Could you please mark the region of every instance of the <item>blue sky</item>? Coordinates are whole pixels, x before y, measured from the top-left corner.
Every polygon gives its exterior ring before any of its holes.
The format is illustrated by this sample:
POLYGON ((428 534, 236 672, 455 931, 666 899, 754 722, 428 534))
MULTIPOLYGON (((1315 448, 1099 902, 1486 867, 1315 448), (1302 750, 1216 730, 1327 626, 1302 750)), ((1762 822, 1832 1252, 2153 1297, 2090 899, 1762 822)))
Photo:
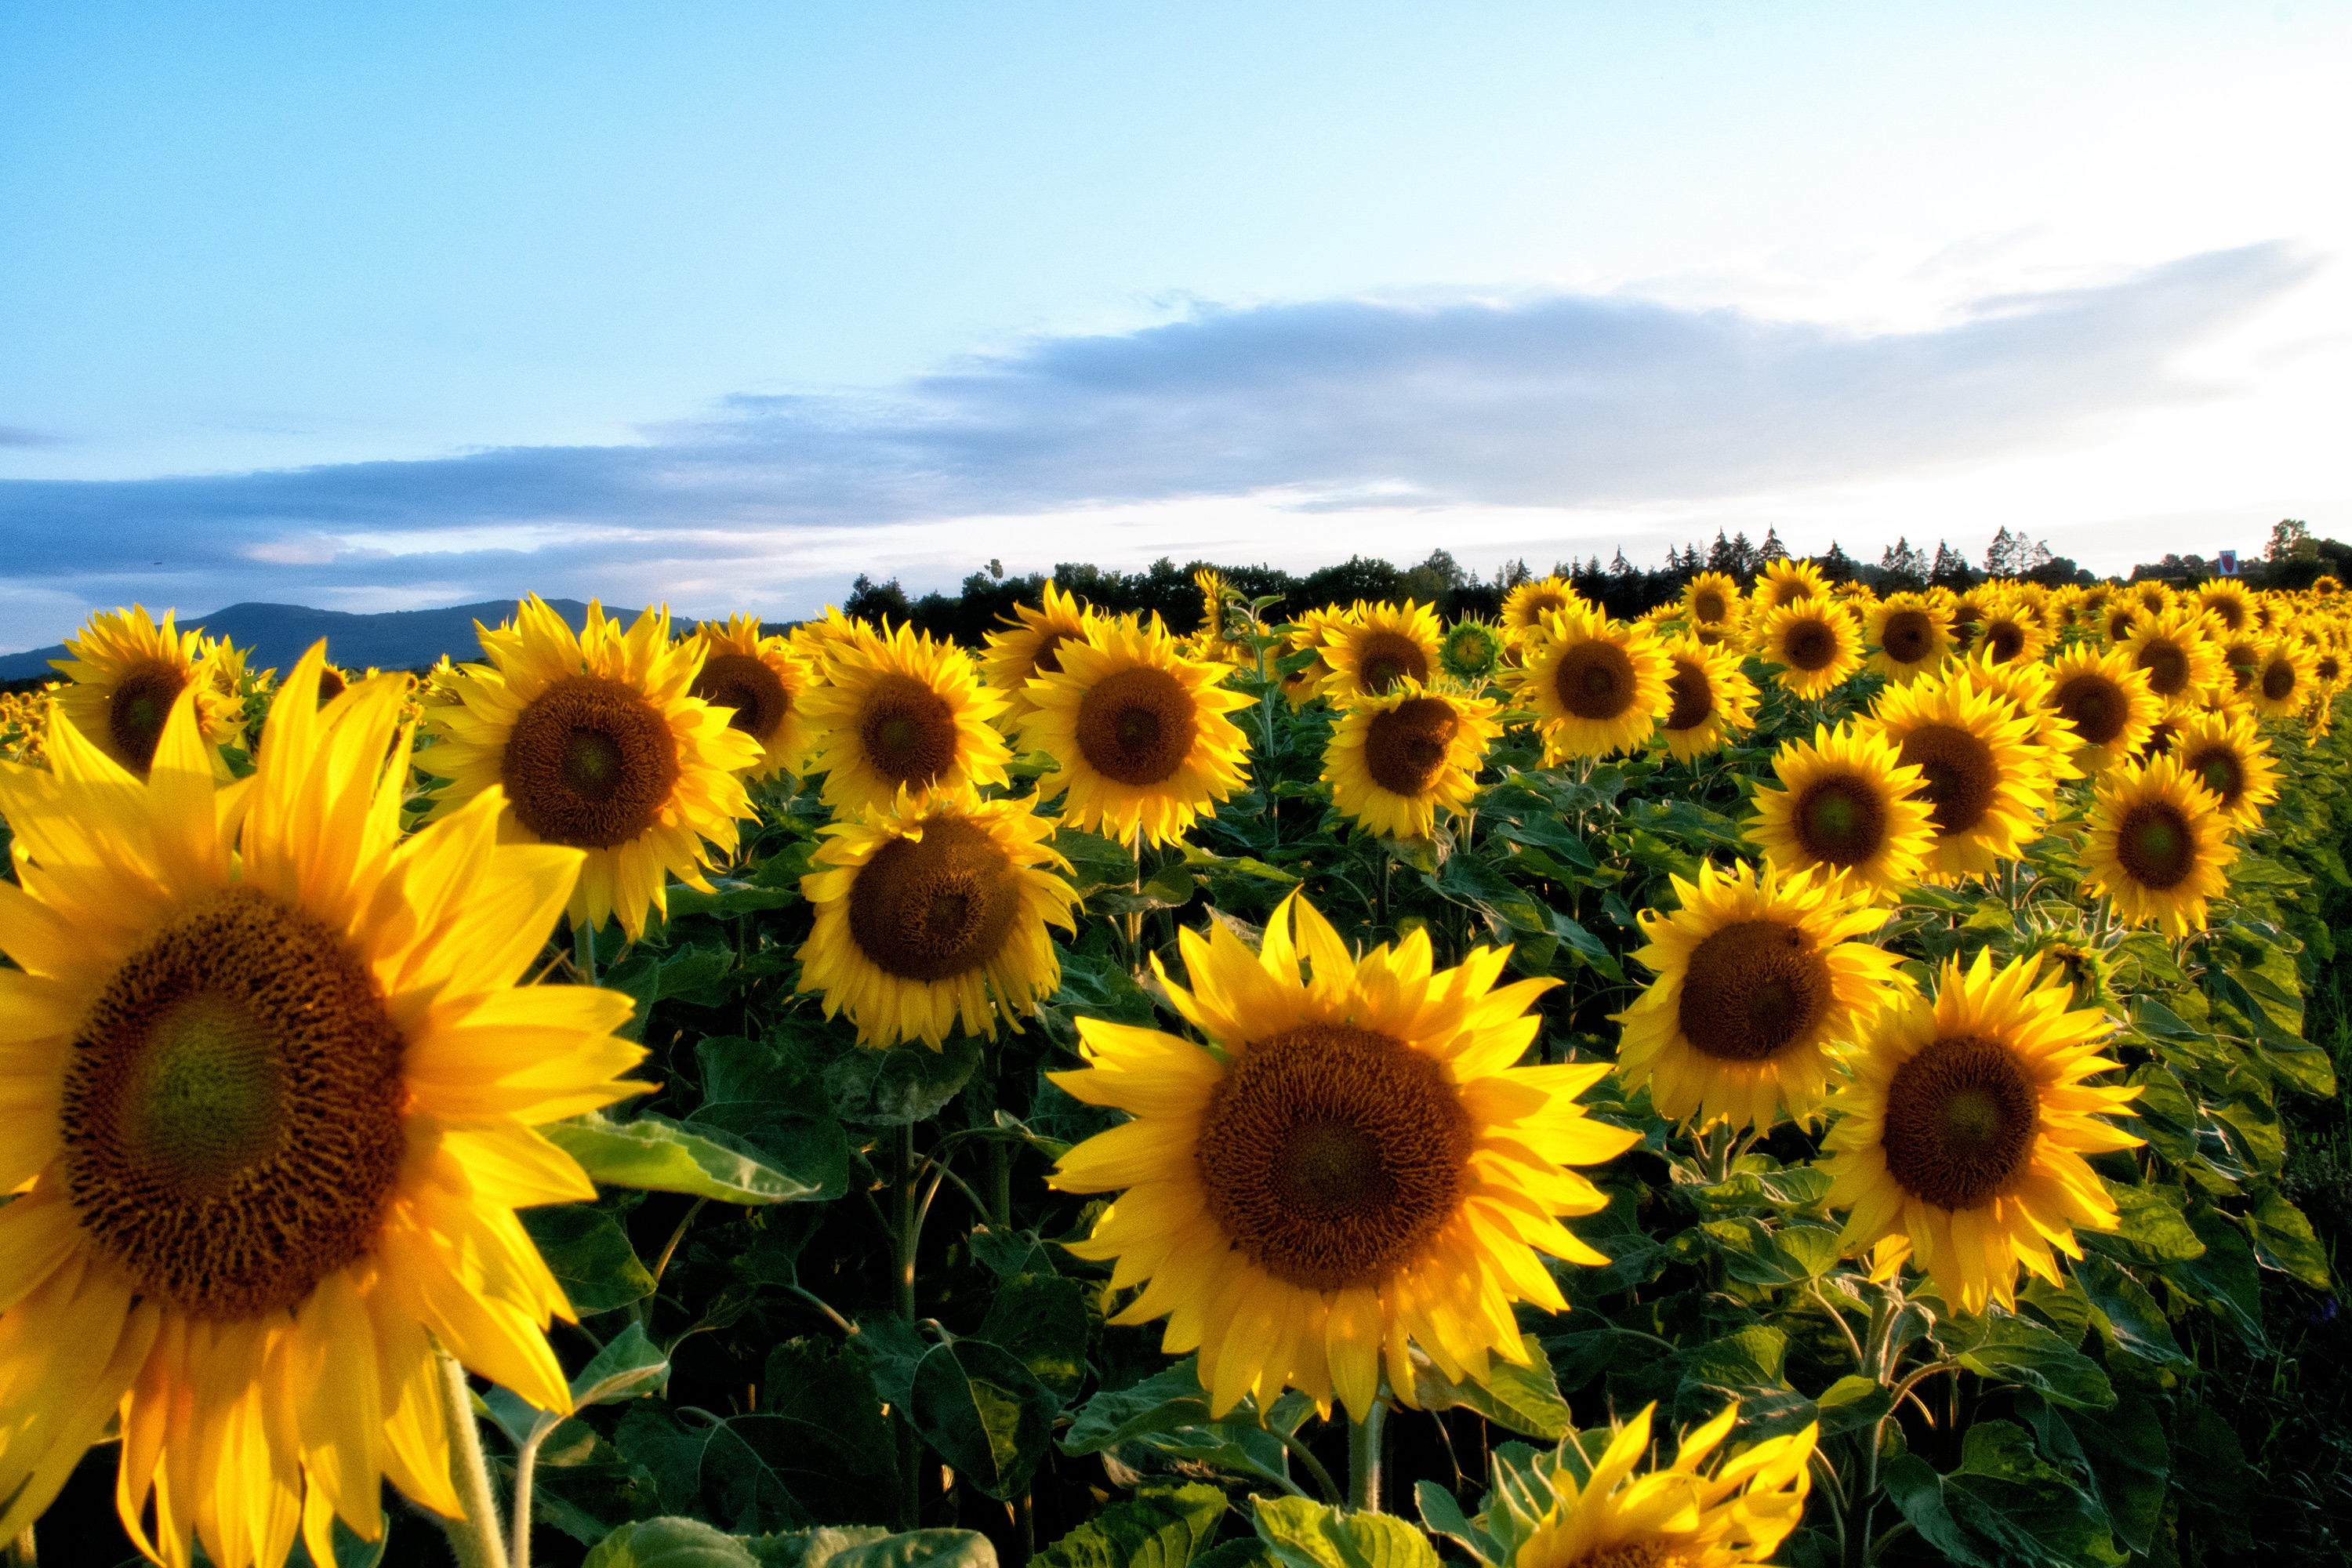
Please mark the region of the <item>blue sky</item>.
POLYGON ((194 613, 256 597, 369 610, 543 592, 803 615, 866 569, 943 587, 993 555, 1015 570, 1196 555, 1310 566, 1360 549, 1409 560, 1443 542, 1471 565, 1625 549, 1638 560, 1722 526, 1872 551, 1901 531, 1979 549, 1997 526, 2024 527, 2092 564, 2118 567, 2163 549, 2252 548, 2280 514, 2352 536, 2352 295, 2341 258, 2351 239, 2351 5, 37 5, 0 2, 0 647, 54 641, 90 607, 138 599, 194 613))

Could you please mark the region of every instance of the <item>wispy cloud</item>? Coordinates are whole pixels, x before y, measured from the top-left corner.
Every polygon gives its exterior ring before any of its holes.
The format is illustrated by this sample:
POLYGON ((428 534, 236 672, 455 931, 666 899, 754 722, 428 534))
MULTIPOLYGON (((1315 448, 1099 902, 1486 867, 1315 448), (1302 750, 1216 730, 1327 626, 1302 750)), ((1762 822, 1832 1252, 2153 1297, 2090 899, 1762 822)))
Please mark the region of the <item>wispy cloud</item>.
POLYGON ((948 366, 878 395, 735 397, 708 421, 656 429, 637 447, 500 449, 435 460, 118 482, 0 481, 0 537, 23 608, 0 601, 0 640, 46 640, 62 627, 6 624, 66 600, 173 599, 193 611, 243 597, 347 602, 354 592, 477 600, 534 587, 637 601, 730 574, 776 582, 814 533, 896 523, 1280 490, 1310 533, 1316 509, 1407 506, 1601 507, 1730 496, 2019 450, 2068 436, 2100 416, 2201 394, 2170 368, 2181 351, 2302 280, 2314 262, 2273 243, 2188 258, 2101 288, 1984 300, 1938 330, 1871 336, 1811 323, 1579 294, 1412 302, 1352 299, 1215 310, 1128 334, 1045 339, 948 366))

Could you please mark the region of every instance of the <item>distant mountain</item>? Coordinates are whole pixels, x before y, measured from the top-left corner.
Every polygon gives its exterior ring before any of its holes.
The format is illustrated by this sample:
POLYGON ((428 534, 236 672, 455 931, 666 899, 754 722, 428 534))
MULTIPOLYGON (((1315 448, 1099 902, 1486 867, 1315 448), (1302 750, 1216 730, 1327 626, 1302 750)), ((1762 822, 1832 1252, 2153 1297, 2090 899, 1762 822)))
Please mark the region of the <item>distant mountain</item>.
MULTIPOLYGON (((494 626, 513 616, 513 600, 498 600, 437 609, 361 614, 259 603, 236 604, 214 614, 179 622, 183 629, 198 627, 252 650, 247 658, 253 667, 289 669, 312 643, 326 637, 330 659, 344 668, 414 668, 430 665, 444 652, 462 660, 479 654, 474 622, 494 626)), ((0 657, 0 680, 52 675, 49 661, 67 657, 62 645, 0 657)), ((576 600, 548 601, 576 629, 584 625, 587 605, 576 600)), ((673 630, 688 631, 698 623, 677 617, 673 630)), ((614 612, 633 620, 637 611, 614 612)))

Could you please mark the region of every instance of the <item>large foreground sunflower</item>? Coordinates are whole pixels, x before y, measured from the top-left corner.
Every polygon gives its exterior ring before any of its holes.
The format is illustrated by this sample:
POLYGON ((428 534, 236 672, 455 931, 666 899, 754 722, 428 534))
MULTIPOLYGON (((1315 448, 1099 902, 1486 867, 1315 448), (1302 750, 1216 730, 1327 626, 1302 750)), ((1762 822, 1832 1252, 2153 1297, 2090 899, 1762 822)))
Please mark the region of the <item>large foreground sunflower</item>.
POLYGON ((1766 661, 1780 667, 1774 677, 1775 682, 1794 696, 1810 700, 1823 697, 1863 666, 1861 637, 1852 610, 1823 596, 1798 599, 1764 616, 1755 633, 1755 650, 1766 661))
POLYGON ((1034 676, 1060 670, 1059 650, 1065 643, 1085 640, 1091 613, 1081 600, 1060 590, 1051 579, 1045 584, 1040 606, 1015 605, 1004 628, 989 633, 979 662, 989 689, 1002 697, 1005 704, 994 721, 1006 731, 1015 731, 1031 709, 1025 685, 1034 676))
POLYGON ((1428 837, 1433 830, 1436 808, 1463 812, 1475 795, 1475 776, 1487 749, 1501 732, 1496 702, 1405 682, 1385 697, 1367 699, 1350 706, 1335 727, 1324 754, 1323 775, 1332 785, 1335 805, 1344 815, 1376 835, 1391 837, 1428 837))
POLYGON ((1772 762, 1783 789, 1758 788, 1747 835, 1764 853, 1791 870, 1823 865, 1890 899, 1918 879, 1932 846, 1932 805, 1921 793, 1925 781, 1919 769, 1903 763, 1895 744, 1880 732, 1846 724, 1817 727, 1814 740, 1784 742, 1772 762))
POLYGON ((1666 644, 1664 650, 1671 667, 1667 680, 1669 706, 1658 731, 1671 756, 1686 763, 1719 750, 1736 735, 1752 728, 1758 694, 1755 685, 1742 670, 1738 658, 1729 648, 1707 646, 1693 634, 1666 644))
POLYGON ((2179 759, 2184 771, 2212 792, 2235 827, 2251 830, 2261 825, 2263 807, 2277 798, 2279 772, 2270 746, 2252 716, 2242 712, 2203 714, 2183 722, 2168 750, 2179 759))
POLYGON ((1653 1403, 1615 1433, 1597 1458, 1588 1458, 1572 1438, 1534 1468, 1542 1489, 1521 1497, 1504 1492, 1505 1507, 1484 1517, 1508 1568, 1728 1568, 1769 1562, 1801 1521, 1811 1484, 1810 1464, 1819 1436, 1817 1422, 1717 1458, 1717 1451, 1738 1420, 1736 1401, 1710 1421, 1682 1437, 1673 1464, 1636 1473, 1652 1444, 1653 1403))
POLYGON ((1528 661, 1517 677, 1520 691, 1538 714, 1549 760, 1601 755, 1635 749, 1644 742, 1671 705, 1667 684, 1673 668, 1649 626, 1615 624, 1600 609, 1580 608, 1551 614, 1528 646, 1528 661))
POLYGON ((1324 658, 1334 671, 1326 682, 1325 695, 1335 702, 1348 702, 1362 697, 1384 695, 1405 680, 1427 684, 1439 670, 1442 637, 1440 624, 1433 608, 1409 600, 1404 605, 1360 603, 1334 626, 1324 645, 1324 658))
POLYGON ((143 775, 160 738, 165 718, 182 691, 194 689, 200 731, 207 746, 216 746, 237 736, 242 708, 234 679, 226 678, 216 651, 198 631, 179 632, 169 610, 158 625, 142 605, 97 615, 63 645, 69 658, 49 662, 68 681, 56 690, 55 702, 79 731, 121 766, 143 775))
POLYGON ((2071 1008, 2072 987, 2031 955, 1994 972, 1988 949, 1964 972, 1956 959, 1942 966, 1936 999, 1910 998, 1883 1015, 1850 1067, 1853 1080, 1831 1101, 1838 1119, 1825 1140, 1831 1205, 1850 1211, 1840 1240, 1848 1249, 1874 1246, 1878 1268, 1892 1268, 1906 1256, 1930 1274, 1948 1304, 1964 1313, 1981 1314, 1989 1300, 2012 1309, 2019 1268, 2061 1286, 2053 1249, 2081 1258, 2074 1229, 2114 1230, 2117 1207, 2083 1156, 2141 1142, 2098 1117, 2123 1108, 2139 1092, 2137 1087, 2098 1088, 2083 1080, 2118 1065, 2098 1052, 2113 1027, 2103 1010, 2071 1008))
POLYGON ((1050 845, 1054 821, 1033 813, 1031 800, 981 801, 976 795, 943 796, 901 795, 890 810, 830 825, 801 885, 816 915, 811 936, 799 951, 802 991, 821 991, 825 1016, 846 1011, 865 1045, 886 1047, 911 1038, 938 1047, 960 1021, 966 1033, 994 1038, 998 1019, 1025 1016, 1059 986, 1059 962, 1047 925, 1076 930, 1070 912, 1076 895, 1052 869, 1069 868, 1050 845))
POLYGON ((513 1209, 594 1196, 580 1167, 531 1128, 602 1106, 645 1087, 620 1079, 644 1053, 613 1034, 632 1014, 627 996, 582 986, 519 986, 564 907, 584 856, 567 847, 500 843, 497 790, 404 842, 397 828, 408 755, 397 680, 372 681, 320 709, 316 647, 289 679, 237 808, 216 787, 189 690, 172 704, 143 784, 62 718, 51 732, 52 773, 0 767, 0 809, 15 831, 19 882, 0 896, 0 943, 17 967, 0 972, 1 1188, 23 1192, 0 1210, 5 1310, 0 1331, 0 1538, 14 1538, 47 1507, 92 1442, 119 1420, 118 1503, 124 1530, 156 1561, 186 1568, 195 1541, 223 1568, 278 1567, 299 1531, 318 1562, 332 1562, 331 1521, 376 1541, 383 1479, 428 1509, 459 1512, 450 1479, 448 1388, 433 1345, 548 1411, 570 1409, 566 1382, 542 1331, 571 1310, 513 1209))
POLYGON ((1768 861, 1761 872, 1739 863, 1728 875, 1703 862, 1696 883, 1671 879, 1680 908, 1668 915, 1644 910, 1638 920, 1646 944, 1633 955, 1658 976, 1624 1014, 1617 1071, 1629 1090, 1648 1083, 1658 1111, 1675 1120, 1728 1118, 1736 1127, 1769 1128, 1782 1114, 1808 1118, 1820 1102, 1840 1049, 1878 1009, 1908 987, 1895 955, 1859 940, 1885 924, 1888 910, 1849 894, 1830 873, 1812 869, 1783 875, 1768 861))
POLYGON ((2055 784, 2032 721, 2009 700, 1979 687, 1964 675, 1886 688, 1874 705, 1872 723, 1898 748, 1899 760, 1923 774, 1922 793, 1931 805, 1932 840, 1927 875, 1948 882, 1989 874, 2000 860, 2014 858, 2037 836, 2039 819, 2053 802, 2055 784))
POLYGON ((2130 925, 2156 924, 2174 937, 2205 929, 2208 901, 2226 889, 2226 868, 2239 853, 2227 838, 2231 824, 2214 793, 2183 764, 2177 736, 2173 751, 2145 764, 2112 769, 2100 779, 2080 856, 2088 888, 2112 895, 2116 914, 2130 925))
POLYGON ((1631 1146, 1637 1134, 1589 1120, 1573 1098, 1607 1073, 1607 1063, 1518 1068, 1540 1021, 1528 1007, 1552 981, 1526 980, 1496 989, 1508 950, 1474 949, 1460 968, 1434 973, 1424 931, 1354 958, 1328 923, 1295 892, 1277 906, 1255 954, 1225 926, 1179 934, 1192 990, 1166 984, 1169 1003, 1210 1042, 1205 1047, 1154 1029, 1081 1019, 1087 1068, 1050 1076, 1080 1100, 1122 1109, 1135 1117, 1063 1155, 1051 1180, 1062 1191, 1120 1193, 1076 1254, 1113 1264, 1112 1289, 1144 1289, 1111 1321, 1134 1325, 1168 1316, 1162 1349, 1174 1355, 1196 1349, 1213 1415, 1254 1393, 1264 1406, 1286 1386, 1299 1388, 1328 1413, 1334 1394, 1360 1420, 1379 1395, 1383 1358, 1391 1389, 1409 1403, 1414 1382, 1408 1345, 1418 1345, 1448 1378, 1486 1381, 1492 1357, 1524 1360, 1513 1300, 1557 1312, 1567 1305, 1538 1252, 1583 1264, 1604 1261, 1554 1217, 1597 1213, 1605 1196, 1566 1166, 1601 1163, 1631 1146))
POLYGON ((889 809, 900 792, 951 792, 1008 783, 1009 749, 992 723, 1003 709, 1004 696, 981 687, 974 663, 961 648, 901 626, 885 635, 859 627, 855 636, 834 645, 824 660, 825 682, 811 690, 806 705, 813 724, 811 769, 826 773, 822 798, 837 810, 889 809))
POLYGON ((2136 666, 2126 649, 2101 649, 2084 643, 2059 655, 2032 705, 2062 721, 2071 729, 2071 762, 2083 773, 2095 774, 2137 755, 2166 710, 2149 687, 2147 671, 2136 666))
POLYGON ((1230 714, 1251 704, 1248 698, 1222 685, 1225 668, 1186 657, 1156 616, 1148 626, 1128 618, 1097 617, 1085 639, 1060 645, 1060 670, 1034 677, 1027 689, 1032 709, 1021 733, 1024 749, 1046 752, 1059 766, 1037 784, 1042 799, 1066 794, 1066 824, 1130 842, 1164 843, 1179 838, 1193 821, 1240 789, 1244 774, 1247 742, 1230 714))
POLYGON ((750 767, 747 777, 764 778, 798 772, 805 757, 808 726, 801 705, 812 683, 806 662, 784 636, 762 636, 758 616, 747 614, 731 616, 727 622, 705 621, 697 628, 704 657, 689 689, 691 694, 730 713, 729 727, 749 736, 761 746, 760 760, 750 767))
POLYGON ((665 911, 667 877, 707 889, 705 840, 731 854, 749 802, 738 773, 761 761, 760 742, 729 725, 732 714, 689 693, 703 656, 698 643, 670 644, 667 611, 646 610, 625 633, 593 601, 578 637, 553 609, 534 595, 520 605, 512 626, 480 632, 488 663, 460 666, 425 719, 441 742, 419 756, 425 771, 452 782, 435 802, 436 816, 447 816, 495 785, 502 788, 501 834, 510 839, 562 845, 588 852, 569 913, 592 930, 614 916, 634 941, 650 910, 665 911))
POLYGON ((1896 682, 1906 682, 1940 668, 1956 646, 1946 610, 1939 602, 1923 594, 1896 593, 1871 607, 1867 620, 1868 641, 1874 647, 1866 668, 1896 682))

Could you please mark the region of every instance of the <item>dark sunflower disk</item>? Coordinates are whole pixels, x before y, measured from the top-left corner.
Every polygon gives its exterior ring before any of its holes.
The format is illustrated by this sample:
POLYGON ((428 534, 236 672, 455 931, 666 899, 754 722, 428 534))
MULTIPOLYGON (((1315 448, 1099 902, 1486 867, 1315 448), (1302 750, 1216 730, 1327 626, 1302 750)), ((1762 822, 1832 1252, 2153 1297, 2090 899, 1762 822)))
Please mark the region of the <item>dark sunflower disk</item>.
POLYGON ((1824 956, 1797 926, 1765 919, 1729 925, 1707 936, 1692 952, 1678 1005, 1677 1024, 1693 1048, 1725 1061, 1749 1062, 1767 1060, 1818 1026, 1833 999, 1833 977, 1824 956))
POLYGON ((321 668, 319 679, 318 700, 321 705, 342 694, 347 689, 347 684, 340 672, 330 665, 321 668))
POLYGON ((2291 660, 2274 657, 2261 668, 2261 689, 2264 698, 2274 702, 2283 702, 2294 695, 2298 682, 2298 675, 2291 660))
POLYGON ((1553 678, 1554 690, 1563 708, 1574 717, 1591 721, 1609 721, 1622 716, 1633 707, 1637 696, 1637 675, 1631 658, 1622 647, 1605 640, 1588 640, 1572 646, 1563 652, 1553 678))
POLYGON ((2070 677, 2053 693, 2052 701, 2058 714, 2072 723, 2080 740, 2088 746, 2108 745, 2122 734, 2130 716, 2129 695, 2112 679, 2095 670, 2086 670, 2070 677))
POLYGON ((1703 665, 1686 658, 1675 658, 1674 670, 1667 681, 1672 704, 1663 728, 1673 732, 1698 728, 1715 714, 1716 700, 1712 683, 1703 665))
POLYGON ((172 707, 187 683, 187 673, 178 665, 155 658, 134 665, 111 689, 106 712, 107 735, 114 756, 134 771, 143 773, 150 768, 172 707))
POLYGON ((1450 745, 1460 730, 1460 720, 1452 706, 1438 697, 1413 698, 1373 716, 1365 733, 1364 763, 1373 781, 1382 788, 1409 798, 1419 798, 1444 773, 1450 745))
POLYGON ((1428 681, 1431 672, 1424 649, 1411 638, 1385 629, 1375 629, 1362 637, 1358 645, 1359 684, 1368 692, 1384 696, 1402 679, 1410 679, 1417 683, 1428 681))
POLYGON ((956 761, 961 739, 953 710, 945 698, 919 679, 893 670, 878 676, 866 694, 856 721, 861 751, 870 769, 888 784, 920 791, 949 772, 956 761))
POLYGON ((1783 651, 1790 667, 1810 673, 1827 668, 1835 661, 1838 654, 1838 640, 1834 630, 1824 619, 1810 618, 1798 621, 1790 626, 1783 638, 1783 651))
POLYGON ((921 839, 898 838, 881 847, 857 873, 849 896, 849 930, 859 950, 882 971, 905 981, 931 982, 953 978, 983 966, 1001 952, 1021 912, 1018 874, 1009 856, 981 826, 954 817, 940 817, 925 823, 921 839))
POLYGON ((1090 765, 1105 776, 1129 786, 1147 787, 1173 776, 1190 755, 1197 734, 1198 704, 1181 680, 1166 670, 1145 666, 1113 672, 1087 689, 1080 702, 1076 727, 1077 745, 1090 765))
POLYGON ((2148 672, 2151 689, 2158 696, 2168 699, 2179 695, 2187 688, 2191 671, 2189 654, 2173 638, 2163 637, 2150 640, 2139 649, 2136 660, 2137 667, 2148 672))
POLYGON ((1800 845, 1811 858, 1842 866, 1853 866, 1867 860, 1884 845, 1888 825, 1886 808, 1877 791, 1863 779, 1834 775, 1811 784, 1796 803, 1790 823, 1800 845))
POLYGON ((1880 646, 1889 658, 1898 663, 1907 665, 1919 663, 1928 657, 1935 645, 1933 617, 1924 610, 1906 609, 1889 614, 1882 629, 1880 646))
POLYGON ((677 742, 662 716, 641 694, 618 681, 581 674, 552 683, 518 716, 500 760, 501 782, 520 822, 542 840, 584 848, 611 847, 635 839, 652 826, 680 775, 677 742))
POLYGON ((763 660, 751 655, 730 652, 709 656, 690 688, 690 694, 714 705, 732 710, 729 727, 763 740, 772 735, 792 711, 792 694, 778 673, 763 660))
POLYGON ((2182 759, 2184 768, 2218 796, 2224 810, 2233 808, 2246 791, 2246 772, 2243 760, 2232 744, 2219 741, 2207 742, 2189 752, 2182 759))
POLYGON ((2177 886, 2197 868, 2197 847, 2191 826, 2182 812, 2167 801, 2157 799, 2137 803, 2126 813, 2118 827, 2115 851, 2118 863, 2137 884, 2160 891, 2177 886))
POLYGON ((1196 1153, 1211 1215, 1250 1259, 1277 1277, 1312 1289, 1336 1289, 1381 1278, 1419 1254, 1455 1210, 1467 1188, 1472 1125, 1440 1063, 1388 1036, 1344 1026, 1308 1025, 1250 1044, 1213 1093, 1196 1153))
POLYGON ((1928 723, 1913 731, 1903 740, 1900 763, 1919 767, 1924 777, 1923 793, 1933 807, 1931 819, 1939 834, 1965 833, 1978 826, 1990 809, 2000 783, 2000 772, 1990 747, 1980 738, 1958 726, 1928 723))
POLYGON ((402 1044, 368 971, 328 926, 256 890, 235 887, 184 910, 119 966, 75 1036, 62 1089, 60 1125, 66 1192, 93 1245, 152 1294, 210 1320, 243 1319, 295 1306, 323 1279, 373 1248, 404 1156, 402 1044))
POLYGON ((1906 1192, 1926 1203, 1951 1210, 1974 1208, 2002 1194, 2030 1160, 2040 1119, 2038 1094, 2011 1049, 1999 1041, 1972 1036, 1936 1039, 1895 1071, 1889 1088, 1883 1142, 1889 1174, 1906 1192))

